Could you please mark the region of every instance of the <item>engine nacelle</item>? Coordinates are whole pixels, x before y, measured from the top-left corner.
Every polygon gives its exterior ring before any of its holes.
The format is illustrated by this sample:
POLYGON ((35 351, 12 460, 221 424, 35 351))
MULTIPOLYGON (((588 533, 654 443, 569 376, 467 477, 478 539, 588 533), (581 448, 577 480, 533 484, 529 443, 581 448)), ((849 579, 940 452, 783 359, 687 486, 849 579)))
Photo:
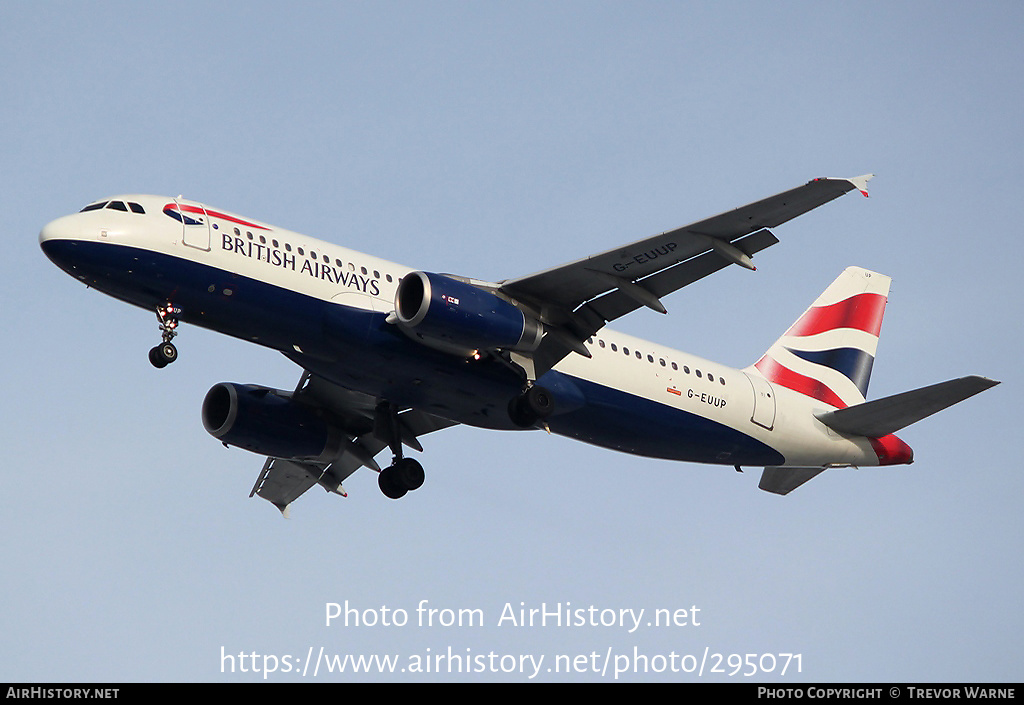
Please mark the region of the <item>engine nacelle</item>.
POLYGON ((527 352, 535 350, 539 346, 544 330, 543 325, 516 306, 491 292, 468 283, 440 274, 418 271, 404 276, 397 289, 395 307, 398 324, 412 338, 426 345, 457 354, 471 354, 475 351, 498 348, 527 352))
POLYGON ((232 383, 219 383, 210 389, 203 402, 202 417, 204 426, 209 433, 224 443, 263 455, 279 458, 327 461, 337 456, 337 439, 338 435, 316 410, 292 400, 289 392, 253 385, 243 385, 232 383))

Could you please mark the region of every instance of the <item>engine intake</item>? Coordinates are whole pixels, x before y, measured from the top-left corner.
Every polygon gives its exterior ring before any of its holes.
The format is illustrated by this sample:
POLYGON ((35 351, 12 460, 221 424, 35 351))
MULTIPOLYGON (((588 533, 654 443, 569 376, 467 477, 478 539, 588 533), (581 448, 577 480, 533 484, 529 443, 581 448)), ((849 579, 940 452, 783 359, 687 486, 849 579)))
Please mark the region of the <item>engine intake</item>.
POLYGON ((403 277, 396 292, 395 309, 399 326, 409 335, 423 344, 457 354, 470 354, 474 351, 499 348, 527 352, 535 350, 539 346, 544 330, 543 325, 512 303, 483 288, 440 274, 417 271, 403 277))
POLYGON ((209 389, 202 406, 202 418, 204 426, 209 433, 226 444, 264 455, 279 458, 327 461, 337 454, 336 440, 339 435, 316 410, 292 400, 290 392, 254 385, 242 385, 234 383, 220 383, 209 389))

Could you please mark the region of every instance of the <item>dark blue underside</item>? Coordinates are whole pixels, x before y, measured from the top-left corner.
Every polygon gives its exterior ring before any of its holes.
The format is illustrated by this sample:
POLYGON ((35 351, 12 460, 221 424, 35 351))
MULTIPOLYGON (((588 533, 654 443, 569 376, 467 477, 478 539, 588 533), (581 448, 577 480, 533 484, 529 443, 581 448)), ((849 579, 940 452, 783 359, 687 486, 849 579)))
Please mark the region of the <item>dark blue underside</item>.
MULTIPOLYGON (((384 321, 385 316, 338 305, 196 262, 129 247, 99 243, 50 240, 41 245, 49 258, 72 276, 120 300, 151 310, 168 301, 181 309, 180 320, 279 350, 308 370, 342 386, 387 399, 401 406, 412 406, 466 424, 489 428, 514 428, 507 415, 507 402, 521 390, 522 380, 507 367, 495 361, 471 362, 421 346, 384 321)), ((645 456, 698 462, 747 465, 781 465, 785 459, 776 451, 745 434, 702 417, 596 383, 551 371, 538 380, 555 395, 557 413, 548 421, 551 431, 596 445, 645 456)))

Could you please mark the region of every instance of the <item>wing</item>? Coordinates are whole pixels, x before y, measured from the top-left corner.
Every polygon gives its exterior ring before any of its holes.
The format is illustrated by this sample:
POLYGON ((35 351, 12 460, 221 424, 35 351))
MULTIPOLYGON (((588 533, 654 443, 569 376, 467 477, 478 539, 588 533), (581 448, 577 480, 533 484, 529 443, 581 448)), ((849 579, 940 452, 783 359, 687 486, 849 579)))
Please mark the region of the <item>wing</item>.
POLYGON ((533 357, 539 375, 571 351, 586 352, 581 343, 609 322, 644 305, 665 314, 662 297, 731 264, 753 269, 751 256, 779 241, 769 230, 855 189, 867 196, 866 185, 873 175, 851 178, 821 178, 746 206, 558 267, 500 283, 500 292, 536 309, 554 335, 548 335, 533 357))
POLYGON ((400 442, 419 451, 423 451, 417 437, 457 424, 417 409, 397 409, 396 440, 389 439, 380 420, 381 401, 373 396, 348 390, 305 371, 293 395, 295 399, 322 410, 342 433, 338 454, 332 462, 323 463, 268 457, 250 494, 259 496, 271 502, 287 517, 290 504, 315 484, 319 484, 327 491, 347 496, 341 483, 359 468, 364 466, 379 472, 380 468, 373 458, 393 442, 400 442))

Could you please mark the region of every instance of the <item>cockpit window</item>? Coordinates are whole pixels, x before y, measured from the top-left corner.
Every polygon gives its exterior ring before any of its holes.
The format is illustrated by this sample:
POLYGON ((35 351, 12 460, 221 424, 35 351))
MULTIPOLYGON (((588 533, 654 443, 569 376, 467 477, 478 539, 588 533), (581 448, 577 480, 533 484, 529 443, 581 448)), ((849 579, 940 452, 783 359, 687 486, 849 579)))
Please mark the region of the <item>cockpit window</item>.
POLYGON ((105 208, 125 212, 130 211, 136 214, 145 214, 145 209, 141 204, 133 202, 111 201, 102 201, 90 204, 82 208, 80 212, 84 212, 93 211, 105 208))

